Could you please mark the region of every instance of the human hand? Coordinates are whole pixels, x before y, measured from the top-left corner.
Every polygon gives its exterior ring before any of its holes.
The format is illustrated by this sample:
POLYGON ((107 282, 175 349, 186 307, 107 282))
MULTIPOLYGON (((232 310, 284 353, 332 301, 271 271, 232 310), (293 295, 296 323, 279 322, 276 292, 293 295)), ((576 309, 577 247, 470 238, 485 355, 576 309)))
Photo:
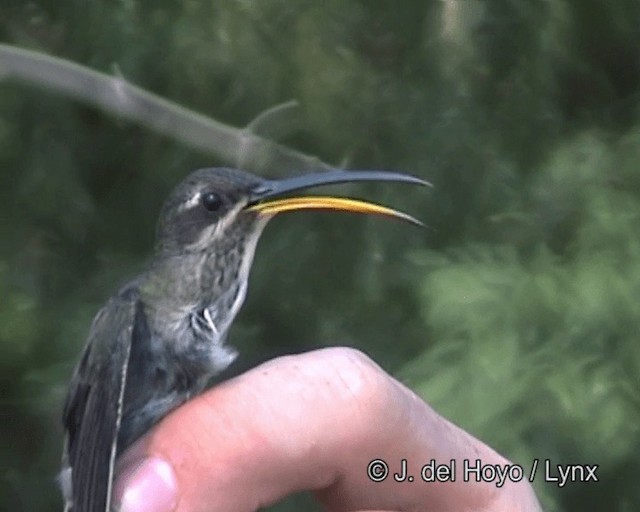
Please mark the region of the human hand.
POLYGON ((326 509, 334 511, 369 510, 395 510, 540 511, 540 506, 528 482, 506 482, 502 488, 487 482, 463 481, 459 474, 454 482, 428 483, 420 480, 420 467, 432 459, 448 464, 452 458, 460 469, 464 460, 481 459, 484 464, 508 464, 507 460, 478 440, 440 416, 414 393, 387 374, 365 355, 353 349, 331 348, 272 360, 238 377, 222 383, 178 408, 123 454, 118 463, 118 478, 114 487, 115 501, 123 512, 149 512, 254 511, 299 491, 310 490, 326 509), (390 474, 383 482, 373 482, 367 475, 367 468, 373 459, 382 459, 389 464, 390 474), (407 474, 414 475, 415 481, 397 482, 392 475, 402 472, 401 459, 407 459, 407 474))

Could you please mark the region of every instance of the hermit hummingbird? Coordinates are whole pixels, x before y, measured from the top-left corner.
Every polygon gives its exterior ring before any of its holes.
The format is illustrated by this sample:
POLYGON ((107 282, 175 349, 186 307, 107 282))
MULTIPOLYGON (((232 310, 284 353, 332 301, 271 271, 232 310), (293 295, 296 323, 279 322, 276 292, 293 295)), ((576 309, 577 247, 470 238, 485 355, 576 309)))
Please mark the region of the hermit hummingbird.
POLYGON ((162 208, 157 228, 156 247, 147 269, 119 290, 95 316, 82 354, 71 381, 63 412, 65 438, 60 479, 67 512, 110 512, 115 462, 119 454, 172 410, 204 389, 209 381, 228 367, 237 357, 237 351, 225 343, 227 333, 245 298, 248 280, 257 242, 267 222, 278 213, 306 209, 325 209, 385 215, 420 225, 415 218, 387 207, 356 199, 313 195, 289 197, 291 193, 323 185, 362 181, 384 181, 423 185, 429 184, 413 176, 385 171, 354 171, 334 170, 276 180, 265 179, 239 170, 224 168, 206 168, 193 172, 174 189, 162 208))

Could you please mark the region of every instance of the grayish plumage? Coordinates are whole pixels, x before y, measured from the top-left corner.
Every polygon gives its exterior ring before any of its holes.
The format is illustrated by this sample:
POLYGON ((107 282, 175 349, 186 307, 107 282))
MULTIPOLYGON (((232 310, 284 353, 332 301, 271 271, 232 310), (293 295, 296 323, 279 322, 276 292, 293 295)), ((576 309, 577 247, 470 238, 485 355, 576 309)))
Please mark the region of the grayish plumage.
POLYGON ((307 208, 328 208, 389 215, 418 223, 413 218, 386 208, 353 200, 337 206, 334 198, 304 202, 299 199, 267 201, 289 192, 324 184, 352 181, 397 181, 418 184, 427 184, 410 176, 376 171, 362 172, 335 171, 277 181, 266 180, 241 171, 229 169, 202 169, 191 174, 171 193, 160 214, 155 252, 148 269, 121 289, 97 314, 91 327, 86 346, 73 376, 64 409, 63 420, 66 431, 61 480, 66 512, 109 512, 114 465, 117 456, 165 415, 205 387, 210 380, 229 366, 237 356, 237 352, 225 344, 226 335, 245 298, 249 273, 258 239, 269 219, 280 211, 307 208))

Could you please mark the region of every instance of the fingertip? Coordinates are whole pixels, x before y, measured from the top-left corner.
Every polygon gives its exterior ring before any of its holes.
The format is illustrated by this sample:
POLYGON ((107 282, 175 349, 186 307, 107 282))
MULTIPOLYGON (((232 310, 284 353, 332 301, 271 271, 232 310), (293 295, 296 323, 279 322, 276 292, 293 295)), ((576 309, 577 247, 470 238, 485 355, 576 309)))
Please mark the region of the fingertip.
POLYGON ((121 512, 173 512, 177 505, 179 496, 177 482, 173 468, 166 460, 156 457, 151 457, 131 462, 121 470, 114 486, 114 497, 115 509, 121 512))

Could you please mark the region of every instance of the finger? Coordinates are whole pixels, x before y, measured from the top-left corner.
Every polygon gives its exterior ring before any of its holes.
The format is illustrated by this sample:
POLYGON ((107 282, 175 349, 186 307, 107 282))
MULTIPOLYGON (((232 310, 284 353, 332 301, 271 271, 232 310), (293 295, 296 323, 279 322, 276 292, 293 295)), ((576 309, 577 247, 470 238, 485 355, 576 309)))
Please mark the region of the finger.
POLYGON ((502 499, 512 500, 513 490, 483 483, 454 481, 438 483, 398 482, 390 476, 382 482, 373 482, 367 475, 367 466, 374 459, 386 460, 394 472, 399 472, 401 459, 407 460, 407 474, 418 475, 420 466, 432 459, 446 461, 477 457, 488 463, 507 463, 498 454, 439 416, 412 392, 392 379, 363 354, 349 349, 327 349, 298 356, 275 359, 190 401, 163 420, 152 432, 125 454, 120 462, 121 476, 116 485, 116 501, 142 503, 136 512, 173 510, 191 512, 210 510, 251 511, 269 505, 294 492, 311 489, 330 510, 401 510, 432 507, 436 510, 474 509, 499 510, 496 506, 502 499))

